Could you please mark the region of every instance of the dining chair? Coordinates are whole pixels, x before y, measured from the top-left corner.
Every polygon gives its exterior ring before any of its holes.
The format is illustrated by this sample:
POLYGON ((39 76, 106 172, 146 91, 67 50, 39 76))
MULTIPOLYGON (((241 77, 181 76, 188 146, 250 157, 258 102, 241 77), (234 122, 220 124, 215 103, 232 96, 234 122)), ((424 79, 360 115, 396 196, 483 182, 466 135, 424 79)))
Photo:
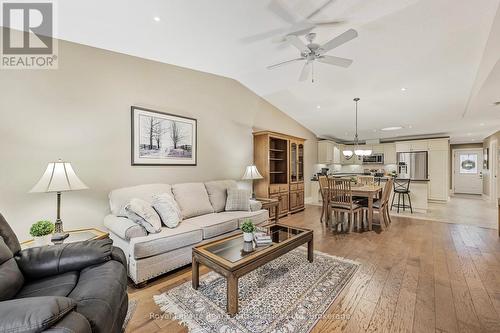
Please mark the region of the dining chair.
MULTIPOLYGON (((328 200, 328 177, 326 176, 319 176, 318 179, 321 197, 322 199, 322 210, 320 219, 320 223, 323 223, 327 208, 328 200)), ((328 221, 328 217, 326 222, 327 223, 328 221)))
MULTIPOLYGON (((393 185, 393 179, 391 178, 386 182, 382 191, 382 195, 380 199, 376 200, 372 205, 374 212, 378 212, 379 216, 380 224, 381 229, 383 230, 387 227, 389 227, 392 221, 391 220, 389 212, 389 200, 393 185)), ((367 204, 363 204, 362 210, 368 212, 369 208, 367 204)))
POLYGON ((375 177, 373 176, 365 175, 359 176, 357 176, 358 182, 359 183, 363 185, 373 185, 375 181, 375 177))
POLYGON ((335 227, 338 225, 338 217, 342 214, 348 214, 348 224, 346 230, 347 232, 351 232, 354 227, 354 223, 357 222, 358 229, 360 229, 362 213, 362 207, 353 201, 351 185, 351 181, 344 179, 333 179, 328 179, 328 197, 329 197, 327 209, 328 218, 332 218, 332 226, 335 227), (333 217, 335 217, 335 223, 333 223, 333 217))

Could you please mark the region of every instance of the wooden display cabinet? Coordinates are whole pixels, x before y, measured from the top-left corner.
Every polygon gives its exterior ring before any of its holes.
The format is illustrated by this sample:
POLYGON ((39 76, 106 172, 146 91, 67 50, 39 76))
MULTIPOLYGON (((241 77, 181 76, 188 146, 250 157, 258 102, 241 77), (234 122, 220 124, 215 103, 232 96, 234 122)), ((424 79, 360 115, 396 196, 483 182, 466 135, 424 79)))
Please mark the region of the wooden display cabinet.
POLYGON ((254 182, 254 189, 257 197, 278 199, 279 203, 279 208, 280 216, 284 216, 291 212, 296 212, 304 209, 304 139, 270 131, 254 132, 254 163, 264 178, 254 182))

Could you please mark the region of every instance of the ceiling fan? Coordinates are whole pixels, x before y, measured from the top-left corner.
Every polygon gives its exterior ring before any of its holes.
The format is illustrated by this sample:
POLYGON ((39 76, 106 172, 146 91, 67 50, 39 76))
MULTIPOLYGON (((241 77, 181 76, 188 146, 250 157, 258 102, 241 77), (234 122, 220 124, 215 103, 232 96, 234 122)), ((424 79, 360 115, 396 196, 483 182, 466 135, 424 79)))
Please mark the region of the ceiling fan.
POLYGON ((272 42, 277 43, 285 42, 288 35, 304 35, 312 31, 314 28, 322 26, 333 26, 344 23, 346 22, 342 19, 332 20, 319 20, 314 18, 330 5, 337 0, 326 0, 318 7, 314 9, 307 15, 300 17, 293 13, 278 0, 273 0, 268 4, 268 9, 288 24, 288 27, 279 28, 243 38, 243 41, 248 42, 253 42, 264 39, 271 38, 272 36, 272 42))
POLYGON ((310 33, 306 35, 306 39, 309 43, 307 45, 295 35, 289 35, 285 38, 289 43, 297 48, 300 52, 300 58, 293 59, 272 65, 267 67, 267 69, 272 69, 295 62, 302 61, 306 61, 300 75, 299 80, 304 81, 308 79, 310 73, 312 73, 312 82, 314 82, 314 70, 313 65, 315 61, 321 62, 326 64, 344 67, 349 67, 354 60, 327 55, 325 53, 357 37, 358 35, 357 31, 353 29, 350 29, 322 45, 317 44, 313 42, 316 36, 316 33, 310 33))

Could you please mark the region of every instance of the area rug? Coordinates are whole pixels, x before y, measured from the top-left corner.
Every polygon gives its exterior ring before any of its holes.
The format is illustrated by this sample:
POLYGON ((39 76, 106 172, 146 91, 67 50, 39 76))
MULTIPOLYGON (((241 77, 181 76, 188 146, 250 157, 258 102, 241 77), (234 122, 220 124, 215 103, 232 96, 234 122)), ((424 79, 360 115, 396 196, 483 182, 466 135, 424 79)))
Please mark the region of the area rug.
POLYGON ((128 307, 127 312, 122 328, 122 332, 124 332, 130 320, 135 312, 137 305, 137 300, 130 300, 128 303, 128 307))
POLYGON ((226 279, 213 271, 200 277, 200 286, 198 290, 193 289, 190 281, 154 297, 155 302, 170 319, 175 320, 188 327, 190 332, 200 333, 217 332, 245 333, 292 332, 309 332, 352 278, 359 265, 355 262, 315 251, 313 264, 307 261, 307 251, 303 248, 297 248, 239 279, 239 313, 231 318, 226 313, 226 279))

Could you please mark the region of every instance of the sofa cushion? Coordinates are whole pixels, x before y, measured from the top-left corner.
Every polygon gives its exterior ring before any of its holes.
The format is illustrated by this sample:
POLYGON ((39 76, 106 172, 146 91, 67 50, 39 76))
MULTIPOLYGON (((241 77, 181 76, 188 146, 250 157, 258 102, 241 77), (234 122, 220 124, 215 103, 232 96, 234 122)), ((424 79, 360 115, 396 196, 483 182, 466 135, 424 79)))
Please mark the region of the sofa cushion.
POLYGON ((75 271, 57 275, 51 276, 36 280, 30 281, 24 285, 20 292, 14 297, 19 298, 33 297, 52 296, 60 296, 65 297, 69 295, 76 285, 79 277, 79 273, 75 271))
POLYGON ((0 301, 11 299, 20 289, 24 282, 24 278, 16 262, 10 249, 4 241, 3 237, 0 236, 0 301))
POLYGON ((145 228, 137 224, 133 221, 125 217, 118 217, 114 215, 110 214, 104 218, 104 224, 106 228, 107 228, 116 235, 125 240, 129 240, 135 237, 147 236, 147 232, 145 228))
POLYGON ((200 242, 203 238, 202 230, 198 226, 184 222, 183 221, 177 228, 171 228, 163 227, 159 233, 153 234, 143 237, 132 238, 130 242, 131 255, 136 259, 144 258, 160 254, 171 251, 175 249, 194 244, 200 242))
POLYGON ((214 209, 210 202, 207 191, 203 183, 184 183, 180 184, 176 184, 172 186, 172 190, 175 199, 179 205, 184 219, 185 219, 205 214, 213 213, 214 209))
POLYGON ((228 193, 227 198, 225 209, 227 211, 250 211, 250 203, 251 191, 244 189, 239 189, 228 189, 228 193))
POLYGON ((164 193, 153 196, 153 207, 156 211, 160 217, 163 224, 167 227, 171 228, 175 228, 179 223, 182 219, 182 214, 180 208, 175 200, 171 194, 164 193))
POLYGON ((203 230, 203 239, 206 239, 218 236, 225 233, 233 231, 238 229, 238 220, 235 216, 225 215, 222 213, 212 213, 188 219, 183 222, 183 224, 188 224, 196 226, 203 230))
POLYGON ((231 211, 218 213, 224 216, 228 219, 238 219, 238 226, 239 228, 246 218, 250 218, 255 225, 259 225, 264 223, 268 221, 269 217, 268 210, 262 209, 264 210, 252 211, 231 211))
POLYGON ((124 215, 136 223, 140 225, 145 228, 148 233, 158 233, 161 229, 161 222, 160 218, 158 214, 151 205, 152 204, 142 199, 132 198, 129 202, 125 204, 123 212, 119 215, 124 215))
POLYGON ((138 198, 146 201, 151 203, 154 195, 164 193, 172 193, 170 184, 145 184, 131 187, 127 187, 114 190, 110 192, 109 196, 109 200, 111 212, 115 215, 119 215, 123 207, 130 199, 134 198, 138 198))
POLYGON ((215 181, 205 182, 205 186, 209 197, 209 199, 215 212, 219 212, 224 211, 226 203, 227 193, 228 188, 237 188, 237 183, 233 180, 221 180, 215 181))

